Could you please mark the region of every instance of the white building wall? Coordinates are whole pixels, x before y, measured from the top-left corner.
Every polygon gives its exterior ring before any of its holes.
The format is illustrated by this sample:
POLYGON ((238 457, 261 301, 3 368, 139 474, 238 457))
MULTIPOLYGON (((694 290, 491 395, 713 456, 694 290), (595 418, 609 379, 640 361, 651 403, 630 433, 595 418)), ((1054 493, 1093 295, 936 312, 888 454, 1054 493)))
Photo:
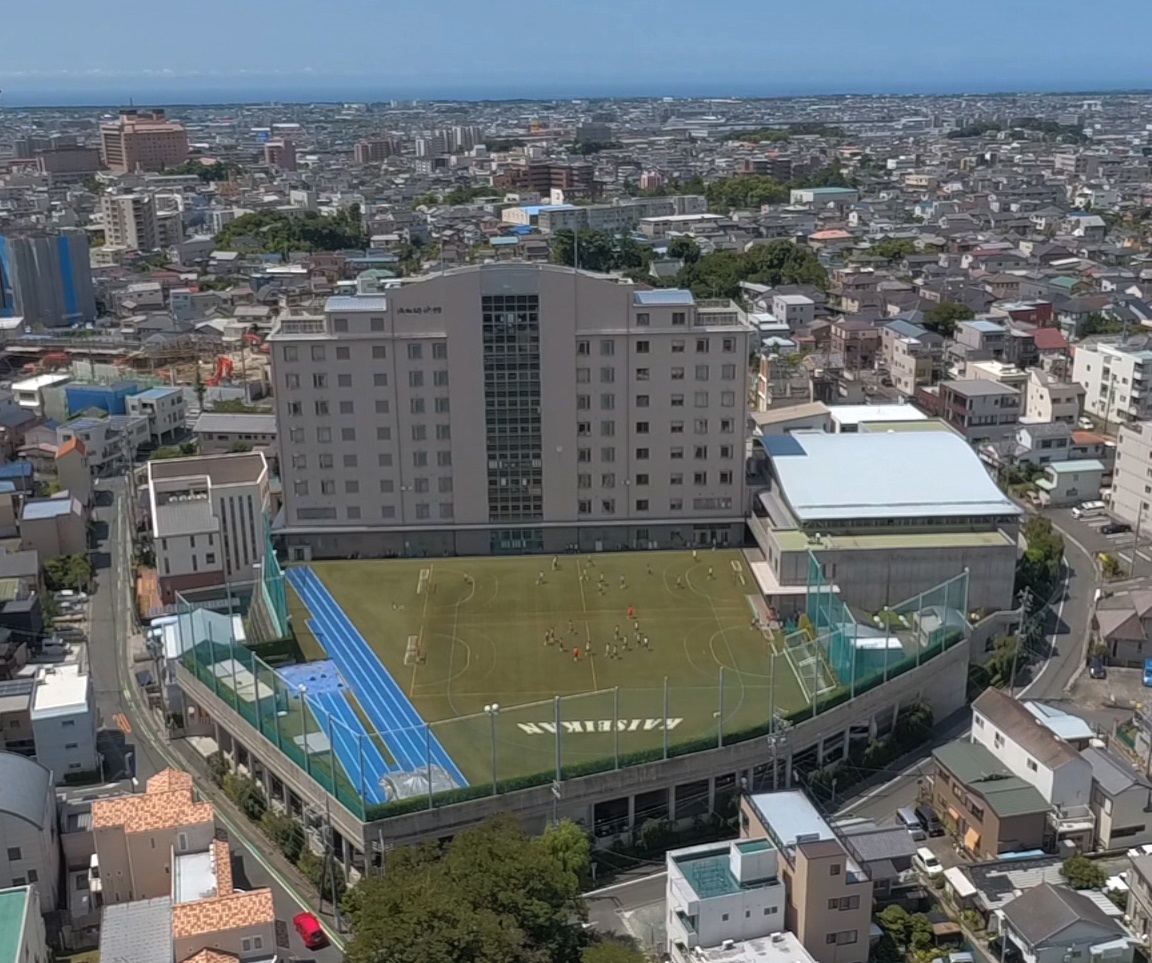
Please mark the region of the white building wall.
POLYGON ((686 928, 679 918, 679 913, 696 918, 695 930, 699 947, 717 947, 725 940, 744 940, 761 938, 784 929, 784 913, 787 896, 783 882, 754 888, 743 889, 729 895, 705 899, 699 898, 674 861, 669 858, 666 895, 667 925, 670 941, 680 938, 686 945, 690 945, 686 928))
MULTIPOLYGON (((1004 734, 992 721, 979 711, 973 711, 972 740, 983 745, 1015 775, 1034 786, 1047 802, 1067 812, 1085 811, 1080 807, 1088 807, 1091 795, 1092 776, 1090 763, 1078 757, 1063 764, 1054 770, 1039 760, 1024 746, 1004 734)), ((1055 735, 1045 733, 1045 737, 1056 739, 1055 735)))
POLYGON ((34 702, 31 717, 37 762, 51 770, 56 784, 62 784, 66 776, 84 772, 93 772, 99 769, 99 756, 96 745, 97 713, 90 678, 85 676, 86 702, 65 710, 38 711, 34 702))
POLYGON ((16 816, 6 813, 0 814, 0 889, 31 884, 39 893, 41 904, 48 910, 55 908, 57 902, 60 855, 55 826, 56 818, 54 800, 50 794, 45 801, 43 830, 16 816), (18 852, 19 859, 8 858, 18 852))

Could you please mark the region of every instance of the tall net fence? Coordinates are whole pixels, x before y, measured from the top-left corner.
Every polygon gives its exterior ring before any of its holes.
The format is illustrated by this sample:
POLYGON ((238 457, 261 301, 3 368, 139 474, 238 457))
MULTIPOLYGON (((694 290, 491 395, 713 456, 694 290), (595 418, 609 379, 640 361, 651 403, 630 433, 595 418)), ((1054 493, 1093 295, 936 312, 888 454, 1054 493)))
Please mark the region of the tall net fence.
MULTIPOLYGON (((793 622, 765 633, 763 664, 753 671, 719 668, 712 680, 653 679, 647 686, 598 690, 516 705, 486 705, 483 711, 461 714, 449 695, 423 711, 441 713, 442 721, 372 731, 363 708, 341 681, 325 677, 322 662, 273 669, 245 645, 237 643, 234 617, 180 600, 181 662, 188 672, 354 814, 366 820, 564 780, 764 737, 782 718, 796 724, 931 659, 967 636, 967 574, 877 613, 854 612, 834 593, 816 559, 811 559, 807 607, 793 622)), ((271 611, 283 597, 283 575, 259 582, 252 592, 271 611)))
POLYGON ((253 595, 249 617, 252 641, 263 642, 276 641, 287 637, 290 633, 285 578, 272 545, 270 532, 265 531, 264 555, 260 567, 260 572, 253 595))

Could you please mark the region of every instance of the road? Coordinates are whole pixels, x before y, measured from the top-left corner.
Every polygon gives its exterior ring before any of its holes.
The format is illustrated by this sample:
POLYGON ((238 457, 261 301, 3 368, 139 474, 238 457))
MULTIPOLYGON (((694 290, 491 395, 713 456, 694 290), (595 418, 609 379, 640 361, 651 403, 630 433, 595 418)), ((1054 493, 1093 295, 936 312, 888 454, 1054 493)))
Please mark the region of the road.
MULTIPOLYGON (((156 727, 135 677, 139 670, 152 668, 148 662, 134 663, 132 649, 133 625, 132 540, 126 500, 127 484, 121 479, 105 479, 97 489, 98 504, 94 513, 96 545, 93 560, 98 584, 89 604, 89 661, 100 719, 98 746, 103 754, 107 787, 78 789, 74 795, 89 795, 95 792, 140 790, 148 778, 166 767, 185 768, 156 727)), ((339 963, 344 955, 336 945, 320 951, 306 949, 290 925, 291 918, 302 910, 315 910, 313 893, 301 893, 262 856, 270 843, 248 826, 236 824, 217 809, 217 822, 227 829, 233 853, 236 885, 244 889, 268 887, 272 890, 281 936, 287 935, 287 945, 277 949, 294 960, 314 960, 318 963, 339 963)))
MULTIPOLYGON (((1087 532, 1079 530, 1069 512, 1055 512, 1048 515, 1065 536, 1065 577, 1061 596, 1055 605, 1055 614, 1048 637, 1050 657, 1037 668, 1032 679, 1017 694, 1034 699, 1058 702, 1065 700, 1066 690, 1084 663, 1086 642, 1096 583, 1096 566, 1090 552, 1100 552, 1108 545, 1115 552, 1114 541, 1097 533, 1095 542, 1090 536, 1096 526, 1087 526, 1087 532)), ((891 823, 896 809, 915 804, 919 782, 930 768, 926 756, 887 783, 845 803, 837 815, 872 818, 879 824, 891 823)), ((941 734, 944 742, 962 734, 963 728, 941 734)), ((1104 724, 1106 713, 1094 713, 1089 722, 1104 724)))

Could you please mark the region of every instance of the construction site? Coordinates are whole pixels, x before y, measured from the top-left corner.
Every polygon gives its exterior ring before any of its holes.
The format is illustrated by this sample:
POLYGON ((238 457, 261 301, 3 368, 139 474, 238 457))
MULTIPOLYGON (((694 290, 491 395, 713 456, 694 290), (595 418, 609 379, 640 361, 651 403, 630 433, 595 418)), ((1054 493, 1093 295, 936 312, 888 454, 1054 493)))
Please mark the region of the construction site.
POLYGON ((27 378, 35 375, 56 373, 69 375, 76 380, 104 384, 132 381, 144 385, 227 387, 242 389, 244 396, 253 400, 267 395, 270 382, 269 347, 260 334, 246 333, 234 341, 197 333, 154 336, 140 343, 106 336, 27 336, 8 343, 3 347, 3 361, 8 379, 27 378))

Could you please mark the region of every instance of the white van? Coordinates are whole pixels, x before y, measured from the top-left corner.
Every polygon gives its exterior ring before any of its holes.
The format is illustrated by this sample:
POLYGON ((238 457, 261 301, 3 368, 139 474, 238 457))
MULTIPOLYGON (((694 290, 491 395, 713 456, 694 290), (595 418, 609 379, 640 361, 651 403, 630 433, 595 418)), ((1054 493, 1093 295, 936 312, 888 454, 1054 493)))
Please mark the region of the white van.
POLYGON ((1072 509, 1072 514, 1074 518, 1080 519, 1095 516, 1101 514, 1106 510, 1106 504, 1102 501, 1086 501, 1077 506, 1072 509))
POLYGON ((939 860, 931 850, 925 847, 919 847, 912 859, 912 863, 915 868, 925 875, 931 878, 942 874, 944 870, 939 860))

